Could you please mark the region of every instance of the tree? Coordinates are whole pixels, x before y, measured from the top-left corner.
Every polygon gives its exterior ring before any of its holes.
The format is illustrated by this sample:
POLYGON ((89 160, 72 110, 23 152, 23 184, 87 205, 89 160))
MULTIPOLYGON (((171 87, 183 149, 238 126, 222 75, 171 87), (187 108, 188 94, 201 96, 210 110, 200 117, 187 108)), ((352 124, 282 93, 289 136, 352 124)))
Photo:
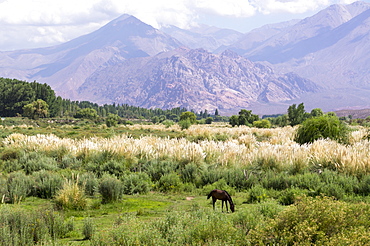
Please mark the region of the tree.
POLYGON ((297 106, 296 105, 296 104, 291 105, 288 109, 288 118, 290 122, 290 125, 293 126, 297 125, 303 122, 307 117, 307 116, 305 113, 304 104, 302 103, 297 106))
POLYGON ((94 120, 98 118, 98 115, 96 110, 91 108, 86 108, 78 110, 76 114, 73 116, 76 118, 80 118, 94 120))
POLYGON ((323 116, 324 115, 323 111, 319 108, 314 108, 316 109, 312 109, 310 115, 313 117, 323 116))
POLYGON ((23 113, 26 117, 34 119, 44 118, 48 116, 48 110, 49 106, 48 105, 44 100, 40 99, 37 100, 24 106, 23 109, 23 113))
POLYGON ((233 127, 239 125, 239 119, 237 115, 232 115, 229 120, 229 124, 233 127))
POLYGON ((189 120, 191 124, 195 124, 196 122, 196 115, 192 112, 187 111, 182 113, 181 114, 179 120, 181 121, 189 119, 187 120, 189 120))
POLYGON ((295 141, 300 144, 311 143, 319 139, 324 139, 328 138, 337 141, 341 143, 347 143, 349 135, 349 129, 345 126, 343 122, 341 122, 337 116, 330 115, 325 115, 306 119, 297 130, 295 138, 295 141))
POLYGON ((212 124, 213 120, 213 118, 211 117, 207 117, 205 121, 206 124, 212 124))
POLYGON ((262 119, 262 120, 255 121, 253 122, 253 126, 259 128, 271 128, 271 123, 270 121, 266 119, 262 119))
POLYGON ((117 126, 118 122, 119 122, 120 118, 117 114, 108 113, 108 115, 106 119, 106 124, 108 127, 117 126))

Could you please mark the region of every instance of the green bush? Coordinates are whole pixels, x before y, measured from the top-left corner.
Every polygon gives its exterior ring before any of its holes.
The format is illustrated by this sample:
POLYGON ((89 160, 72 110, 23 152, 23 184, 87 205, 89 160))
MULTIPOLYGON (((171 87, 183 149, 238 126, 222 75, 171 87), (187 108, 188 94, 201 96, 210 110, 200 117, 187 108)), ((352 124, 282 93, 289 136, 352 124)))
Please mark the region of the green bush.
POLYGON ((193 163, 188 163, 190 164, 187 164, 179 171, 181 179, 183 183, 196 183, 199 173, 199 170, 197 164, 193 163))
POLYGON ((33 195, 41 198, 48 199, 53 198, 56 194, 59 189, 61 189, 63 182, 63 178, 58 174, 57 173, 43 170, 33 173, 32 177, 34 178, 35 182, 34 186, 33 187, 33 195))
POLYGON ((181 130, 184 130, 189 129, 192 124, 190 120, 188 119, 184 120, 180 120, 178 123, 179 127, 180 125, 181 130))
POLYGON ((119 201, 122 197, 122 190, 123 192, 122 182, 115 177, 113 176, 105 175, 102 179, 102 180, 99 186, 99 191, 102 197, 102 203, 109 203, 119 201))
POLYGON ((370 210, 370 204, 358 203, 354 204, 337 201, 327 197, 321 198, 313 198, 307 197, 298 202, 293 206, 288 207, 274 218, 266 222, 261 224, 249 231, 246 239, 253 245, 339 245, 331 243, 332 239, 340 245, 347 245, 342 242, 351 242, 350 245, 364 245, 357 242, 355 235, 359 235, 359 232, 365 233, 359 237, 361 242, 365 241, 369 242, 370 238, 369 220, 368 217, 370 210))
POLYGON ((84 237, 84 240, 90 240, 92 237, 94 233, 95 227, 93 221, 90 217, 88 217, 84 219, 83 227, 83 231, 82 233, 84 237))
POLYGON ((24 170, 26 174, 31 174, 34 172, 42 170, 57 170, 58 168, 57 162, 52 158, 48 157, 36 152, 32 152, 28 153, 24 153, 20 156, 19 161, 20 167, 24 170))
POLYGON ((326 139, 328 138, 337 141, 341 143, 348 143, 349 135, 349 129, 335 116, 324 115, 324 116, 315 117, 306 119, 298 129, 296 133, 295 140, 297 143, 302 144, 311 143, 319 139, 326 139))
POLYGON ((85 188, 85 194, 89 196, 94 196, 95 194, 98 190, 99 182, 95 174, 90 172, 86 172, 88 173, 83 173, 80 177, 79 181, 79 185, 85 188))
POLYGON ((9 174, 6 185, 7 185, 7 193, 5 197, 5 201, 11 203, 18 203, 22 201, 28 196, 31 194, 33 184, 31 178, 22 172, 15 172, 10 174, 9 174))
POLYGON ((143 169, 149 176, 153 182, 158 181, 163 175, 171 173, 176 171, 178 167, 178 163, 170 161, 153 160, 146 162, 143 167, 143 169))
POLYGON ((162 176, 159 180, 156 185, 157 189, 162 192, 176 191, 180 189, 180 187, 182 184, 181 180, 178 174, 176 173, 170 173, 162 176))
POLYGON ((260 185, 256 185, 249 189, 247 201, 249 203, 256 203, 264 201, 268 198, 268 191, 260 185))
POLYGON ((130 173, 130 174, 124 177, 123 180, 123 193, 126 194, 130 195, 135 194, 144 194, 148 192, 149 192, 151 185, 151 181, 149 176, 145 173, 130 173))

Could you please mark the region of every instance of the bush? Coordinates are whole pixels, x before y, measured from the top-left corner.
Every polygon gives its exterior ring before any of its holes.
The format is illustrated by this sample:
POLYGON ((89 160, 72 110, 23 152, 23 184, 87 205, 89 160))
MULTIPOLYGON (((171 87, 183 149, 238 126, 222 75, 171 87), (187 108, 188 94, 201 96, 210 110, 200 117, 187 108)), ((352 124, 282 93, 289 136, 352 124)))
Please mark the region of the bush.
POLYGON ((90 240, 92 237, 94 233, 94 226, 93 222, 91 218, 88 217, 84 219, 83 230, 82 234, 84 235, 84 240, 90 240))
POLYGON ((339 237, 342 241, 338 244, 342 245, 344 241, 354 245, 364 245, 361 243, 356 244, 358 232, 363 232, 364 234, 360 236, 362 242, 370 240, 370 235, 368 215, 370 211, 370 205, 362 203, 351 204, 338 201, 326 197, 322 198, 312 198, 308 197, 303 199, 294 206, 290 206, 280 213, 274 218, 266 223, 261 224, 254 229, 250 230, 246 239, 253 245, 339 245, 337 244, 327 244, 334 239, 338 242, 339 237))
POLYGON ((79 181, 79 185, 85 188, 85 194, 89 196, 94 196, 95 194, 98 190, 99 182, 94 173, 88 172, 81 175, 79 181))
POLYGON ((163 192, 175 191, 179 189, 182 183, 180 178, 178 174, 176 173, 168 173, 170 174, 166 174, 161 177, 157 184, 157 189, 163 192))
POLYGON ((259 128, 271 128, 271 122, 269 120, 265 119, 257 121, 255 121, 253 122, 253 126, 259 128))
POLYGON ((349 135, 349 129, 335 116, 324 115, 324 116, 315 117, 306 119, 298 129, 296 133, 295 140, 297 143, 302 144, 311 143, 319 139, 326 139, 328 138, 337 141, 341 143, 348 143, 349 135))
POLYGON ((181 130, 189 129, 192 124, 189 119, 185 119, 187 120, 180 120, 178 123, 179 127, 180 125, 181 130))
POLYGON ((149 161, 144 164, 144 170, 150 177, 152 181, 157 181, 164 175, 176 171, 178 167, 178 164, 174 162, 169 161, 151 160, 153 161, 149 161))
POLYGON ((62 187, 63 181, 62 177, 60 175, 53 172, 43 170, 43 171, 36 172, 32 175, 35 181, 35 184, 33 188, 33 192, 34 196, 41 197, 39 198, 49 199, 54 197, 59 189, 62 187))
POLYGON ((25 198, 31 194, 32 188, 32 181, 29 176, 26 175, 22 172, 14 172, 16 173, 12 173, 8 176, 7 183, 7 194, 5 197, 5 201, 11 203, 19 203, 25 199, 25 198))
POLYGON ((255 185, 249 190, 249 194, 247 200, 248 203, 256 203, 264 201, 268 198, 267 190, 265 189, 260 185, 255 185))
POLYGON ((149 177, 146 173, 131 173, 123 178, 123 193, 126 194, 130 195, 135 194, 141 194, 149 192, 151 185, 151 181, 149 177))
POLYGON ((113 176, 105 175, 99 186, 99 191, 102 197, 102 203, 109 203, 119 201, 122 197, 122 183, 117 178, 113 176))

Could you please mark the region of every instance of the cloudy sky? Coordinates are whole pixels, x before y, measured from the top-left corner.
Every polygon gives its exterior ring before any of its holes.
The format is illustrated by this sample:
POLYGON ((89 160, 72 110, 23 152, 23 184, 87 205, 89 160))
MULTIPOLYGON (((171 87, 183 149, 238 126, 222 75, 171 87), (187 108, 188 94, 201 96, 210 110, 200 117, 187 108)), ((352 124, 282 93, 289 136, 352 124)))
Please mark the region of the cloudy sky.
POLYGON ((125 13, 135 16, 144 22, 157 28, 161 26, 170 24, 185 28, 200 23, 232 29, 245 33, 254 28, 267 24, 280 22, 297 18, 303 18, 314 14, 332 4, 348 4, 354 2, 353 0, 154 0, 35 0, 0 0, 0 51, 50 46, 64 42, 84 34, 92 32, 115 18, 125 13))

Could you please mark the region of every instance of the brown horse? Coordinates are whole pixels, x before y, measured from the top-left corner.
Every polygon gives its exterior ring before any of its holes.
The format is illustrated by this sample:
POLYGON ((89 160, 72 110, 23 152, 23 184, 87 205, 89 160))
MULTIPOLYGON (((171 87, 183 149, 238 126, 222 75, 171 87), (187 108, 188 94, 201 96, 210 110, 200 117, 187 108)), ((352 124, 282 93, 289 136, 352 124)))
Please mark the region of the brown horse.
POLYGON ((228 213, 228 207, 227 202, 231 203, 230 204, 230 208, 233 213, 234 211, 234 204, 232 200, 230 195, 226 192, 228 191, 215 189, 211 191, 207 197, 208 200, 211 196, 212 197, 213 205, 213 209, 215 209, 215 204, 216 200, 221 200, 222 202, 222 213, 223 211, 224 202, 225 202, 227 211, 228 213))

